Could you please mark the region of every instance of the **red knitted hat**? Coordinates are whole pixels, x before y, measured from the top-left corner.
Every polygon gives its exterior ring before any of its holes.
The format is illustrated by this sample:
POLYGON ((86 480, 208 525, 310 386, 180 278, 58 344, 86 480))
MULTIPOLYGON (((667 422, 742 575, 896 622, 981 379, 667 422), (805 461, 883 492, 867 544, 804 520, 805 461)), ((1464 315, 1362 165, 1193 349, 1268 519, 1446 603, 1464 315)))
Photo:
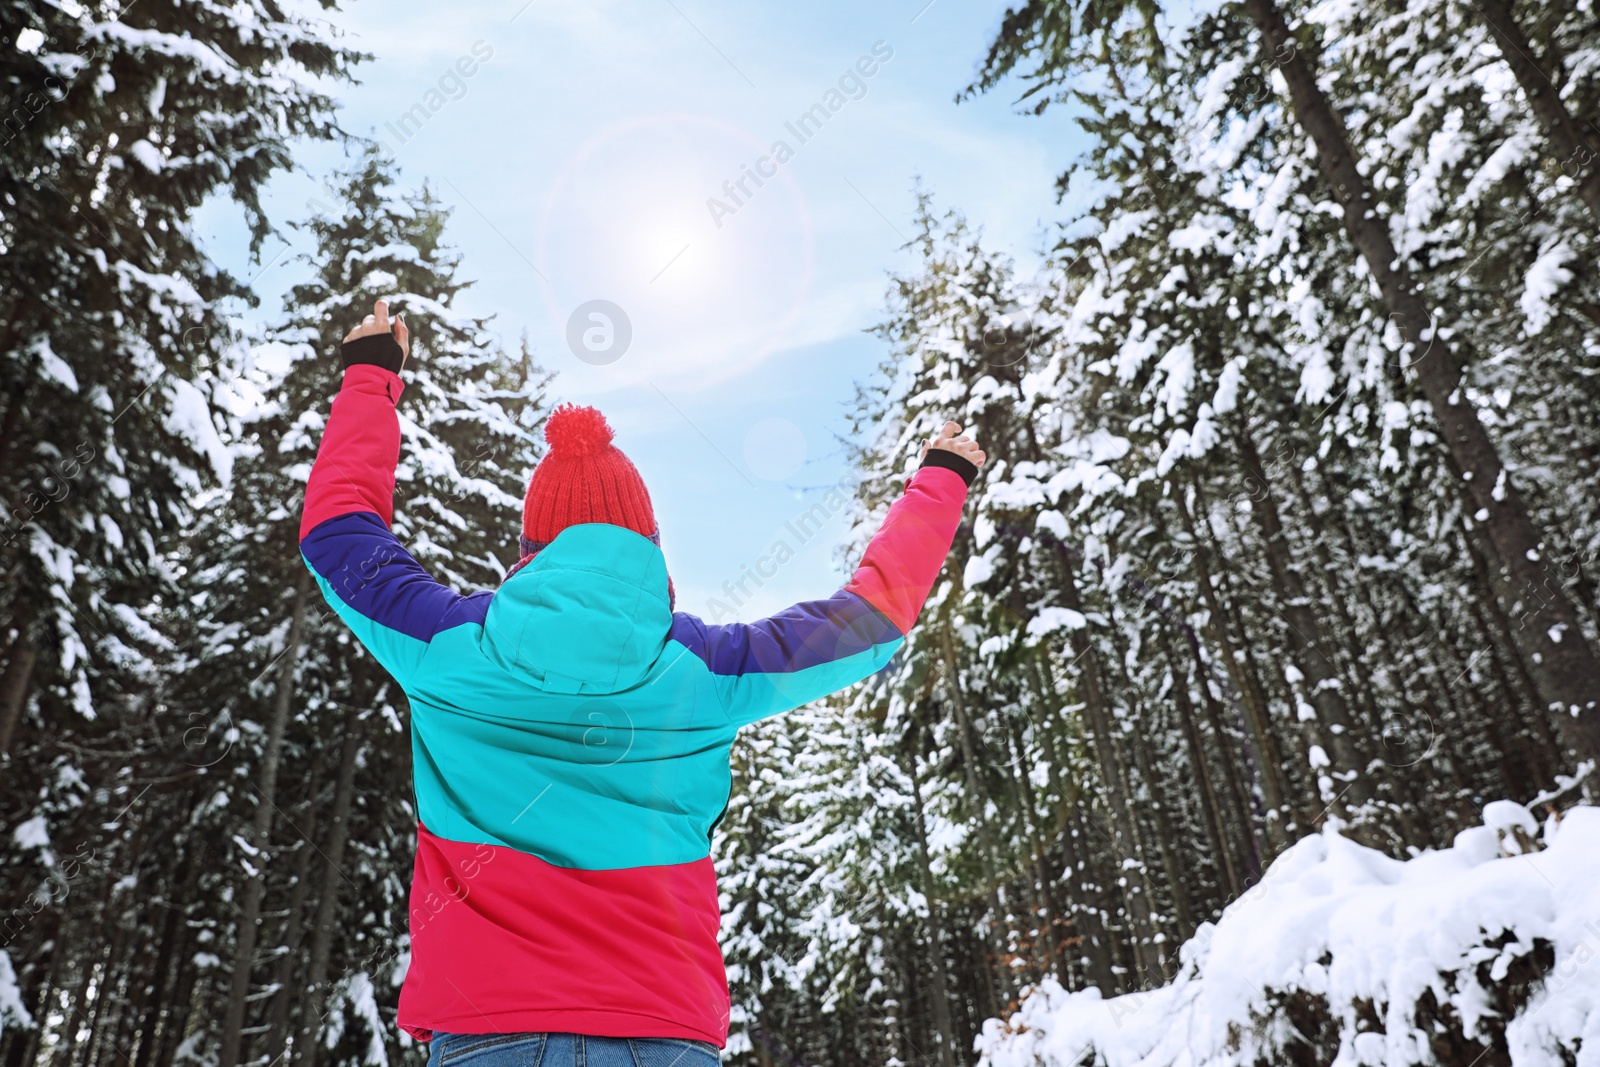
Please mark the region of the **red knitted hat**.
POLYGON ((545 436, 549 449, 532 474, 523 505, 523 556, 537 551, 572 524, 595 523, 618 525, 653 539, 658 531, 649 493, 633 463, 612 444, 613 432, 601 413, 593 408, 564 404, 556 408, 546 421, 545 436))

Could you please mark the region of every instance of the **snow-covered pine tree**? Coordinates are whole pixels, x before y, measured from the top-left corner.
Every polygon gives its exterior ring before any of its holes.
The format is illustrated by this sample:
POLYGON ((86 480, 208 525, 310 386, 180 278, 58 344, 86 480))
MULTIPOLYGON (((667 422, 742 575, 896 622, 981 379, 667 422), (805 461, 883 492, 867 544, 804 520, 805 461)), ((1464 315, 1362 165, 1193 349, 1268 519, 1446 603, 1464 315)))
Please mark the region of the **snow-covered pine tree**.
POLYGON ((1600 26, 1566 5, 1474 5, 1438 1, 1409 4, 1402 14, 1355 9, 1327 22, 1323 32, 1348 42, 1347 80, 1371 101, 1369 125, 1388 132, 1364 146, 1375 181, 1403 196, 1404 230, 1400 245, 1435 303, 1450 301, 1469 324, 1462 332, 1494 339, 1493 350, 1473 366, 1465 384, 1481 419, 1492 428, 1548 539, 1542 555, 1545 581, 1569 591, 1593 633, 1598 524, 1594 441, 1600 438, 1600 391, 1593 365, 1600 338, 1600 286, 1596 285, 1595 159, 1600 153, 1600 132, 1575 120, 1600 108, 1600 79, 1593 57, 1600 53, 1600 26), (1391 78, 1387 71, 1397 57, 1430 73, 1426 80, 1391 78), (1551 66, 1547 81, 1529 83, 1529 64, 1551 66), (1589 148, 1586 156, 1567 143, 1573 126, 1589 148), (1509 47, 1508 34, 1521 41, 1521 51, 1509 47))
MULTIPOLYGON (((1252 141, 1280 159, 1303 156, 1305 136, 1315 147, 1316 201, 1337 209, 1343 241, 1329 244, 1330 263, 1360 264, 1375 287, 1340 285, 1346 312, 1362 316, 1401 369, 1399 393, 1426 403, 1444 462, 1452 467, 1477 552, 1483 554, 1502 613, 1527 622, 1508 631, 1525 671, 1572 751, 1584 759, 1600 758, 1600 713, 1600 680, 1600 664, 1569 589, 1548 579, 1542 556, 1561 543, 1547 538, 1501 457, 1505 450, 1483 423, 1478 402, 1460 404, 1461 394, 1471 397, 1472 373, 1500 343, 1496 335, 1475 334, 1455 292, 1435 306, 1424 286, 1425 270, 1395 243, 1408 237, 1394 192, 1381 187, 1366 146, 1399 131, 1382 126, 1383 107, 1371 107, 1358 77, 1341 80, 1321 76, 1329 63, 1341 74, 1349 68, 1345 48, 1324 49, 1320 8, 1307 18, 1305 5, 1246 0, 1202 13, 1196 25, 1163 23, 1152 5, 1110 4, 1082 22, 1072 18, 1072 4, 1041 0, 1009 13, 969 92, 985 90, 1028 63, 1029 95, 1055 90, 1071 77, 1103 78, 1116 85, 1136 75, 1142 90, 1198 84, 1197 73, 1203 71, 1238 143, 1228 166, 1238 170, 1252 141), (1234 81, 1249 71, 1264 91, 1236 92, 1234 81)), ((1385 70, 1392 79, 1392 55, 1384 53, 1385 70)))
POLYGON ((732 1056, 751 1055, 759 1062, 776 1062, 795 1053, 783 1041, 807 1030, 801 967, 806 962, 807 944, 797 929, 804 916, 803 885, 816 868, 801 855, 779 851, 787 824, 786 799, 809 794, 808 778, 797 765, 798 726, 792 714, 758 723, 741 731, 732 755, 733 781, 727 809, 713 834, 712 853, 716 858, 722 914, 722 946, 732 1000, 728 1049, 732 1056))
POLYGON ((124 998, 127 959, 168 922, 158 909, 129 907, 128 871, 160 851, 162 821, 137 822, 139 810, 174 784, 173 748, 143 747, 161 713, 152 696, 168 653, 175 600, 163 546, 189 521, 194 494, 228 476, 230 457, 219 435, 220 396, 242 358, 217 309, 249 288, 210 262, 190 224, 191 215, 208 196, 230 197, 246 211, 258 246, 270 229, 257 201, 263 182, 289 164, 292 140, 333 136, 332 101, 312 81, 345 78, 357 57, 324 21, 270 4, 64 5, 9 0, 0 7, 0 78, 7 104, 0 131, 0 542, 0 813, 6 826, 31 828, 0 853, 0 896, 9 903, 74 895, 74 921, 63 923, 59 907, 44 908, 7 939, 23 1002, 36 1025, 8 1028, 7 1062, 32 1061, 51 1010, 74 1010, 50 1054, 100 1056, 136 1029, 139 1011, 124 998))
POLYGON ((234 843, 223 875, 209 876, 220 983, 195 989, 208 1025, 185 1035, 194 1055, 232 1064, 289 1053, 296 1064, 364 1059, 372 1041, 395 1054, 394 1005, 406 957, 407 899, 415 816, 409 788, 410 752, 401 693, 326 607, 298 554, 299 502, 339 374, 338 339, 383 296, 404 313, 414 338, 400 410, 403 440, 394 526, 436 576, 461 588, 493 587, 515 559, 522 486, 535 461, 548 376, 535 365, 525 344, 517 361, 503 351, 483 321, 455 310, 462 289, 458 256, 442 239, 448 214, 430 194, 397 195, 391 166, 371 152, 336 180, 339 208, 304 223, 316 246, 303 257, 310 279, 290 291, 282 321, 254 349, 253 370, 236 397, 235 477, 228 491, 218 492, 186 544, 182 565, 201 631, 192 669, 174 688, 173 704, 216 731, 210 750, 227 754, 194 772, 214 781, 228 803, 207 805, 193 854, 212 855, 217 841, 234 843))
MULTIPOLYGON (((818 866, 806 919, 790 915, 786 928, 801 927, 812 949, 803 989, 831 1011, 817 1022, 833 1035, 835 1058, 873 1056, 955 1063, 986 1015, 1003 1009, 1030 978, 1082 964, 1069 952, 1081 920, 1110 951, 1101 916, 1088 907, 1070 917, 1052 891, 1068 849, 1055 839, 1073 806, 1064 781, 1079 746, 1058 697, 1046 696, 1030 658, 997 659, 997 651, 1020 637, 1029 620, 1028 538, 1009 523, 982 529, 992 516, 979 515, 981 552, 969 557, 965 536, 905 649, 877 685, 864 687, 843 707, 797 712, 791 719, 813 724, 800 735, 800 784, 773 792, 772 809, 798 820, 787 834, 818 866), (840 1031, 845 1009, 872 1023, 869 1030, 840 1031), (998 597, 976 589, 1000 572, 998 597), (875 1045, 858 1044, 869 1033, 880 1035, 875 1045)), ((881 330, 895 348, 878 383, 864 388, 858 420, 870 443, 861 453, 857 540, 868 535, 915 460, 916 445, 950 417, 969 423, 993 451, 1009 457, 990 478, 1041 449, 1023 399, 1023 381, 1041 352, 1027 309, 1036 297, 1016 289, 1007 263, 985 250, 957 217, 938 223, 925 196, 917 212, 923 272, 896 280, 895 315, 881 330)), ((1099 951, 1090 964, 1109 974, 1099 951)))
POLYGON ((268 230, 255 199, 262 181, 290 162, 288 140, 300 135, 329 136, 331 100, 309 86, 309 75, 343 75, 356 55, 330 41, 328 25, 261 6, 212 10, 186 6, 126 11, 103 21, 98 11, 11 1, 3 23, 18 44, 1 59, 8 97, 25 101, 4 126, 5 213, 0 218, 5 303, 0 319, 6 399, 0 422, 0 469, 4 469, 7 667, 0 693, 0 749, 11 749, 33 697, 50 703, 38 711, 94 717, 94 695, 87 680, 91 658, 138 648, 146 635, 113 606, 155 595, 160 571, 153 548, 182 516, 185 499, 207 479, 227 475, 227 457, 215 430, 212 392, 239 356, 213 313, 218 301, 248 291, 205 258, 187 217, 211 193, 230 193, 247 209, 259 241, 268 230), (105 594, 120 584, 123 599, 114 602, 105 594))
MULTIPOLYGON (((1025 296, 1016 292, 1008 262, 985 251, 960 219, 947 219, 948 231, 935 221, 929 195, 919 195, 914 246, 922 256, 922 273, 893 282, 894 315, 877 330, 893 347, 878 390, 855 416, 860 430, 871 427, 867 448, 856 460, 863 477, 857 492, 862 511, 855 535, 863 536, 916 461, 917 448, 949 418, 971 426, 980 439, 1005 453, 1024 430, 1003 416, 1018 395, 1017 374, 1028 347, 1014 313, 1025 296)), ((1018 931, 1032 942, 1036 917, 993 875, 1010 867, 1021 837, 1015 803, 990 806, 989 797, 1001 796, 1009 762, 997 759, 992 739, 1006 729, 1004 708, 982 691, 986 675, 972 663, 975 626, 963 597, 970 527, 964 525, 949 563, 904 651, 892 686, 903 714, 892 719, 906 735, 907 759, 927 759, 929 779, 920 786, 923 811, 912 816, 967 827, 961 847, 946 858, 962 891, 955 894, 974 919, 960 925, 982 939, 969 947, 999 998, 994 1007, 1010 998, 1018 931)))
MULTIPOLYGON (((1266 77, 1228 63, 1238 28, 1203 17, 1159 86, 1132 65, 1075 92, 1097 145, 1062 189, 1085 193, 1036 292, 1004 284, 957 225, 938 235, 922 215, 923 274, 902 279, 885 337, 897 346, 880 387, 863 395, 862 504, 881 509, 912 443, 952 411, 977 427, 993 458, 974 495, 972 528, 885 689, 903 704, 889 747, 914 767, 924 825, 938 839, 939 961, 889 996, 925 1008, 941 974, 951 1010, 906 1013, 922 1059, 940 1063, 940 1033, 960 1045, 970 1009, 1006 998, 1010 984, 985 966, 997 921, 1021 988, 1042 973, 1108 990, 1140 988, 1176 972, 1175 945, 1247 887, 1288 843, 1339 809, 1391 849, 1442 842, 1476 818, 1477 797, 1533 794, 1567 766, 1493 582, 1491 558, 1464 521, 1469 507, 1426 398, 1419 396, 1353 262, 1343 223, 1323 209, 1322 175, 1294 141, 1259 115, 1266 77), (1023 926, 1022 917, 1054 912, 1059 921, 1023 926)), ((815 840, 849 841, 860 810, 839 787, 790 800, 815 840)), ((1588 468, 1545 443, 1550 486, 1582 485, 1588 468)), ((1529 495, 1562 530, 1584 531, 1583 507, 1529 495)), ((1512 438, 1509 409, 1474 385, 1486 422, 1512 438)), ((1144 28, 1134 19, 1113 55, 1142 57, 1144 28)), ((844 872, 861 863, 841 851, 818 868, 844 872)))

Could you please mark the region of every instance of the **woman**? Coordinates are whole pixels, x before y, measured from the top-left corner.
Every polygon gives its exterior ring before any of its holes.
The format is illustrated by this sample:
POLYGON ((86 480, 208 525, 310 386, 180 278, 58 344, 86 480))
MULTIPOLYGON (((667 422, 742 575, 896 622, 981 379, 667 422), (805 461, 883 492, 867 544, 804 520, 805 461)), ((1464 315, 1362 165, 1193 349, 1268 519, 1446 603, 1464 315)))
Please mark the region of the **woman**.
POLYGON ((343 378, 307 486, 300 537, 303 557, 333 609, 406 692, 410 703, 418 840, 410 902, 411 959, 399 1002, 399 1026, 431 1047, 431 1065, 546 1067, 715 1063, 728 1035, 729 997, 717 936, 720 914, 709 844, 729 798, 729 751, 739 727, 833 693, 881 669, 904 640, 941 568, 984 453, 951 422, 923 447, 922 460, 844 589, 751 624, 709 625, 675 607, 649 493, 597 410, 562 406, 546 422, 547 453, 532 474, 523 507, 520 560, 497 589, 460 594, 433 580, 390 532, 407 332, 381 302, 343 342, 343 378))

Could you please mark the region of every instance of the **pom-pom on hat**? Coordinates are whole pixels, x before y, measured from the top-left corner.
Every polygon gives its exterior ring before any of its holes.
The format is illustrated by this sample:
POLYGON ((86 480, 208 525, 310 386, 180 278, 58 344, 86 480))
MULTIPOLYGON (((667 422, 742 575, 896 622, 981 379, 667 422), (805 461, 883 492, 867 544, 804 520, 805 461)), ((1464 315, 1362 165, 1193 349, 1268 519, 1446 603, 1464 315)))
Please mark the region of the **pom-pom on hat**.
POLYGON ((564 404, 554 410, 545 424, 545 439, 549 449, 532 474, 524 502, 522 555, 526 557, 541 549, 569 526, 586 523, 604 523, 623 527, 655 540, 657 528, 650 496, 634 464, 612 443, 615 434, 596 408, 564 404))

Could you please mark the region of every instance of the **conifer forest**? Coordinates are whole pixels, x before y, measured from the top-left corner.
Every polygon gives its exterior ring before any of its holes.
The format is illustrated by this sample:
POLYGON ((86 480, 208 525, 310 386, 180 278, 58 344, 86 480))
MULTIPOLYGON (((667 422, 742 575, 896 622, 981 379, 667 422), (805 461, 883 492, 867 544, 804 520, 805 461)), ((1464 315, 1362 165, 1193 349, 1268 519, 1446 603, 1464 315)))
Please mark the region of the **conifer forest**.
MULTIPOLYGON (((744 1067, 1600 1065, 1600 514, 1600 7, 1590 0, 1017 0, 969 50, 952 107, 999 95, 1033 124, 1068 108, 1089 147, 1037 200, 1051 224, 1043 269, 1023 273, 962 205, 907 179, 909 268, 889 276, 850 407, 852 488, 837 554, 847 573, 915 465, 918 444, 956 417, 988 450, 948 561, 914 630, 886 669, 839 695, 743 729, 733 752, 733 792, 712 837, 732 1006, 724 1061, 744 1067)), ((416 903, 408 899, 416 828, 406 697, 325 605, 297 549, 302 494, 335 386, 331 352, 378 298, 402 293, 413 337, 393 528, 436 577, 459 589, 494 589, 517 558, 503 516, 517 512, 562 388, 561 361, 457 306, 479 276, 452 235, 462 216, 341 121, 336 90, 372 59, 340 34, 335 3, 0 1, 0 1067, 421 1067, 428 1050, 394 1025, 416 903), (290 227, 303 241, 281 311, 240 324, 252 281, 217 265, 192 223, 202 203, 235 203, 256 245, 290 227), (318 210, 275 218, 263 193, 308 142, 348 146, 318 210)))

